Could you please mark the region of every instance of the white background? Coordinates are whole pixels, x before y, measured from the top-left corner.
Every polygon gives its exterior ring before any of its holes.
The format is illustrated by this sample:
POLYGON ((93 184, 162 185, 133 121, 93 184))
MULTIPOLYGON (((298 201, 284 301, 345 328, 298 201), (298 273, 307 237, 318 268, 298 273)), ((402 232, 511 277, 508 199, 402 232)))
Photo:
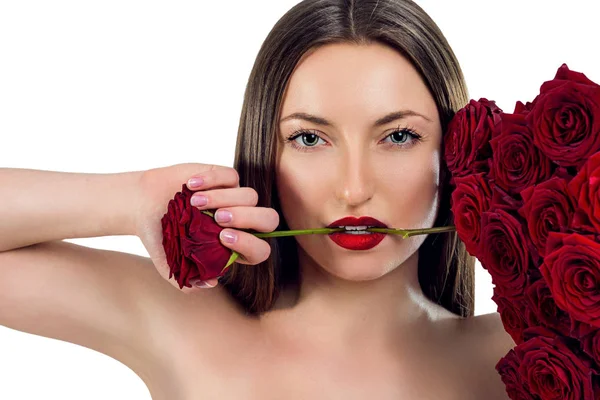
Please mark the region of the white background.
MULTIPOLYGON (((208 1, 51 1, 0 1, 0 167, 40 169, 75 172, 120 172, 188 162, 213 163, 232 167, 238 123, 245 85, 259 47, 273 25, 298 0, 208 1)), ((472 98, 488 97, 509 113, 517 100, 532 100, 543 81, 551 79, 562 62, 600 83, 598 19, 591 1, 501 1, 458 1, 420 0, 420 4, 440 26, 460 60, 472 98)), ((0 327, 0 399, 151 399, 148 391, 140 378, 120 362, 88 348, 0 327)), ((120 236, 69 240, 87 246, 147 255, 138 237, 120 236)), ((476 277, 476 315, 496 312, 489 276, 478 263, 476 277)), ((44 193, 30 193, 39 197, 40 207, 44 206, 44 193)))

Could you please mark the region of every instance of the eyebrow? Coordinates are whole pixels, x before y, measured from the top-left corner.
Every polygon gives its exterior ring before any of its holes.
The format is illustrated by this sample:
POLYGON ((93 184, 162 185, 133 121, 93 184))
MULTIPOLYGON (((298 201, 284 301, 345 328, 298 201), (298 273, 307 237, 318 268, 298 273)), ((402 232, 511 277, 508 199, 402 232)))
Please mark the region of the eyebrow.
MULTIPOLYGON (((399 119, 403 119, 409 116, 418 116, 432 123, 431 119, 423 115, 412 110, 400 110, 398 111, 392 112, 376 120, 373 126, 378 127, 382 126, 399 119)), ((324 118, 307 113, 301 112, 298 112, 291 114, 280 120, 280 124, 291 119, 298 119, 307 121, 319 125, 330 127, 334 125, 333 123, 324 118)))

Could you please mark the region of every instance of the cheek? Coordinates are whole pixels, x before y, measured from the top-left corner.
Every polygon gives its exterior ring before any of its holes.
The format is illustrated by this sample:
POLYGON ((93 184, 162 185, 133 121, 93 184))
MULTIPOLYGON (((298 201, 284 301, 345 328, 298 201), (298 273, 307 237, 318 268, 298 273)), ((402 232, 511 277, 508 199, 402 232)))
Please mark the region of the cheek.
POLYGON ((300 229, 309 227, 310 222, 305 218, 309 215, 314 215, 316 210, 323 201, 318 198, 324 192, 318 187, 321 181, 319 176, 314 169, 300 165, 294 165, 288 162, 285 162, 278 165, 276 182, 283 215, 290 229, 300 229))
POLYGON ((393 208, 399 221, 404 223, 402 227, 413 228, 432 226, 436 219, 439 203, 438 199, 440 179, 439 155, 435 154, 430 157, 421 158, 417 161, 405 165, 401 168, 396 169, 388 175, 382 186, 390 189, 389 198, 394 200, 393 208))

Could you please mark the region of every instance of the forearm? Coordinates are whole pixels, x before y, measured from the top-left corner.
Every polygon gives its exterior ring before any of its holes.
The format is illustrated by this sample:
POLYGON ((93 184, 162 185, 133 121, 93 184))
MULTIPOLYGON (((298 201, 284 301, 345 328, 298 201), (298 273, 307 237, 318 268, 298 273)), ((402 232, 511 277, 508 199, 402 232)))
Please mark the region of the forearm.
POLYGON ((142 171, 104 174, 60 172, 29 169, 18 169, 0 168, 0 251, 4 251, 48 241, 72 238, 80 238, 119 235, 134 235, 138 181, 142 171))

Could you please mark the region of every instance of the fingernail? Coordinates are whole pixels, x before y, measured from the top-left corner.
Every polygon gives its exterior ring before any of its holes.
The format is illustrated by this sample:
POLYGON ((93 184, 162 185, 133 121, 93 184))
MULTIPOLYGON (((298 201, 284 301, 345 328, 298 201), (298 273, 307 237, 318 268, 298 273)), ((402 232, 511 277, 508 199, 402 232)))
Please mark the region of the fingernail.
POLYGON ((193 178, 189 179, 187 184, 189 188, 196 188, 202 186, 203 182, 203 179, 198 177, 197 178, 193 178))
POLYGON ((193 195, 191 199, 191 205, 196 207, 203 206, 207 204, 207 199, 205 196, 201 195, 193 195))
POLYGON ((191 283, 191 284, 199 288, 213 288, 214 286, 209 285, 207 282, 199 280, 193 280, 189 282, 191 283))
POLYGON ((232 216, 231 212, 223 210, 220 210, 216 212, 216 221, 219 222, 229 222, 232 220, 232 216))
POLYGON ((229 231, 222 230, 220 235, 223 241, 227 243, 235 243, 237 239, 237 235, 229 231))

